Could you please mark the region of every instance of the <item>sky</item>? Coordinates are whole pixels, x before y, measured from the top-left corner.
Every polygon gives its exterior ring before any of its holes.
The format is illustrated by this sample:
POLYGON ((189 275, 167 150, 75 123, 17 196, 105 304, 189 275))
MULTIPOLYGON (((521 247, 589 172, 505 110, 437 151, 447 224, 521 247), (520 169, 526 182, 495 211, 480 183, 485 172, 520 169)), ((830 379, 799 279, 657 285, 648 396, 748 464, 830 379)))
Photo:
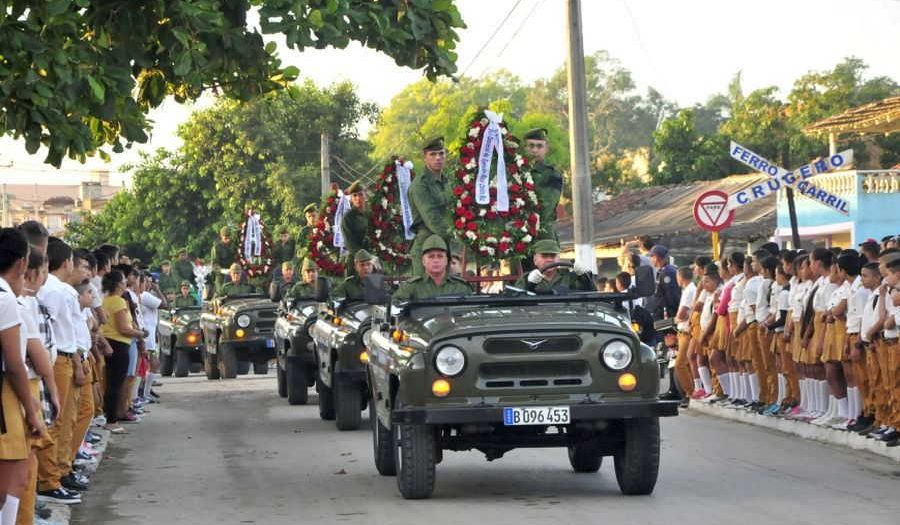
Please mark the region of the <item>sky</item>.
MULTIPOLYGON (((900 0, 788 0, 725 1, 717 0, 582 0, 585 54, 604 49, 630 70, 641 92, 651 85, 682 107, 704 102, 712 93, 723 92, 736 72, 741 72, 745 92, 775 84, 784 96, 797 78, 810 70, 828 70, 847 56, 860 57, 869 67, 865 77, 888 76, 900 82, 900 0)), ((456 0, 468 28, 460 32, 458 68, 468 76, 485 76, 500 68, 511 71, 527 83, 548 76, 564 65, 567 54, 565 23, 565 0, 456 0)), ((299 66, 301 75, 323 85, 348 79, 355 84, 362 99, 386 106, 405 86, 422 78, 422 72, 399 67, 390 58, 354 44, 346 49, 309 50, 301 53, 280 46, 283 64, 299 66)), ((150 142, 117 156, 108 164, 93 158, 85 165, 67 159, 60 171, 42 164, 43 155, 28 156, 22 143, 6 138, 0 139, 0 182, 16 183, 37 181, 49 184, 72 184, 94 168, 116 171, 121 164, 135 161, 138 151, 151 151, 159 147, 177 148, 176 126, 187 119, 194 107, 207 107, 212 99, 206 97, 194 105, 181 105, 169 100, 149 115, 154 124, 150 142)))

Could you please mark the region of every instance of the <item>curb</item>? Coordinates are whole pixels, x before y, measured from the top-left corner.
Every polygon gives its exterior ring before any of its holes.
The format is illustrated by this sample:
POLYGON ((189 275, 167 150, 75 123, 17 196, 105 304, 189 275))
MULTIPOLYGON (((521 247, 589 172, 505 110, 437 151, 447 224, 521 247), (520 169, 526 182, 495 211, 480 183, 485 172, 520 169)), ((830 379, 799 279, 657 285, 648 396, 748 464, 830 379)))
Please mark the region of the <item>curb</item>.
POLYGON ((900 447, 889 448, 882 443, 851 432, 819 427, 808 423, 761 415, 737 409, 730 409, 697 402, 691 402, 688 409, 695 412, 752 425, 767 428, 819 442, 868 452, 900 462, 900 447))
MULTIPOLYGON (((100 453, 96 456, 97 462, 89 466, 84 470, 89 477, 93 477, 101 463, 110 440, 111 433, 101 427, 90 426, 90 431, 95 434, 101 436, 102 440, 93 448, 100 453)), ((69 525, 71 519, 72 507, 76 505, 68 505, 51 503, 47 503, 46 506, 53 511, 50 519, 46 522, 56 525, 69 525)), ((86 498, 90 498, 90 490, 82 494, 86 498)))

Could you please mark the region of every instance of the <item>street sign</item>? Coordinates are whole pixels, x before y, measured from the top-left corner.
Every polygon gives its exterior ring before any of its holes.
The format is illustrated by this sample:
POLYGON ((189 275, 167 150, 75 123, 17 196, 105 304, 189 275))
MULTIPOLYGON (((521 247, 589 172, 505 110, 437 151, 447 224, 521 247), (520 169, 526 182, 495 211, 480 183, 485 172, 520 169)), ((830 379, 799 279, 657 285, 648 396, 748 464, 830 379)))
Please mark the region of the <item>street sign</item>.
POLYGON ((723 191, 717 190, 710 190, 700 195, 696 200, 693 207, 693 215, 695 220, 699 227, 707 231, 716 232, 720 231, 728 227, 733 221, 735 216, 735 212, 733 208, 729 208, 729 195, 723 191))
POLYGON ((850 166, 853 159, 853 150, 849 149, 823 159, 814 161, 792 171, 788 171, 765 158, 732 141, 729 155, 734 159, 760 172, 770 175, 770 179, 734 194, 729 199, 729 208, 733 209, 769 195, 784 187, 790 187, 802 194, 845 215, 849 215, 849 202, 817 186, 807 179, 815 175, 850 166))

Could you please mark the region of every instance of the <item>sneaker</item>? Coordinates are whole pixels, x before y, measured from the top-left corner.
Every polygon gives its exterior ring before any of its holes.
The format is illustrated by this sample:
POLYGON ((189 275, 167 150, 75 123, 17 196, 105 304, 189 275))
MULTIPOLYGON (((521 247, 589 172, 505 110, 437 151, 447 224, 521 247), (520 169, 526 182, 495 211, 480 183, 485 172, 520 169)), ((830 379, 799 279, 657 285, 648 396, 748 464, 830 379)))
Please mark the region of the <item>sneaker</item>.
POLYGON ((700 390, 695 390, 691 396, 691 398, 696 400, 700 400, 706 397, 707 397, 708 393, 704 390, 702 389, 698 389, 700 390))
POLYGON ((96 445, 103 441, 103 438, 99 435, 92 432, 88 431, 87 436, 86 434, 85 440, 88 444, 92 445, 96 445))
POLYGON ((889 442, 894 440, 900 438, 900 433, 895 429, 891 428, 889 431, 881 435, 880 440, 885 442, 889 442))
POLYGON ((105 416, 104 415, 100 415, 100 416, 95 417, 92 422, 93 426, 101 427, 107 424, 107 420, 105 416))
POLYGON ((114 424, 103 426, 106 430, 113 434, 127 434, 129 433, 125 428, 115 423, 114 424))
POLYGON ((895 438, 895 439, 891 441, 886 443, 887 448, 888 447, 896 447, 900 446, 900 438, 895 438))
POLYGON ((838 423, 831 426, 832 429, 837 430, 843 431, 847 431, 850 426, 855 424, 855 420, 848 419, 838 423))
POLYGON ((64 488, 68 491, 74 491, 77 493, 88 490, 88 484, 80 482, 74 475, 70 473, 70 474, 61 478, 60 482, 64 488))
POLYGON ((80 494, 67 491, 67 490, 61 487, 56 489, 44 491, 38 491, 36 500, 47 503, 54 503, 68 505, 81 503, 81 498, 80 494))
POLYGON ((878 439, 880 439, 881 435, 887 432, 888 431, 888 427, 886 425, 882 425, 873 431, 868 433, 868 437, 878 439))
MULTIPOLYGON (((150 393, 151 397, 158 400, 160 397, 156 392, 151 389, 150 393)), ((155 384, 154 386, 156 386, 155 384)))
POLYGON ((90 483, 90 478, 86 475, 75 470, 73 470, 72 474, 71 474, 74 480, 88 487, 90 483))
POLYGON ((846 424, 847 420, 840 416, 835 416, 823 422, 821 426, 831 428, 836 425, 846 424))
POLYGON ((142 420, 134 412, 128 412, 125 417, 119 419, 119 422, 122 423, 133 424, 138 423, 142 420))

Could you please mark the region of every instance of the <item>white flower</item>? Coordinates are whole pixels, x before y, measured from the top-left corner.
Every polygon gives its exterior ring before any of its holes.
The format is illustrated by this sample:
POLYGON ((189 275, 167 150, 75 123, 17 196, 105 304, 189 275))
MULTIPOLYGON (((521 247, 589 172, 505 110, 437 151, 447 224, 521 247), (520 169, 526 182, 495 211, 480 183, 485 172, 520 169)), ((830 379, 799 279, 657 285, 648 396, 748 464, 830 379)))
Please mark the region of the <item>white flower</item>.
POLYGON ((493 236, 491 236, 486 239, 486 241, 487 243, 492 244, 496 244, 497 242, 497 238, 493 236))
POLYGON ((497 208, 495 204, 490 206, 491 211, 495 213, 497 212, 497 208))
POLYGON ((492 247, 487 247, 485 251, 486 251, 488 255, 494 255, 495 253, 495 249, 492 247))
POLYGON ((478 136, 480 132, 480 128, 478 127, 475 127, 471 128, 468 134, 468 136, 472 137, 476 137, 478 136))
POLYGON ((534 202, 537 202, 538 199, 536 193, 533 191, 528 191, 528 195, 530 200, 534 202))
POLYGON ((507 236, 503 236, 500 240, 500 242, 510 243, 512 240, 511 238, 507 236))
POLYGON ((487 118, 483 118, 481 119, 480 120, 481 124, 484 126, 488 125, 489 121, 487 118))
POLYGON ((487 213, 487 210, 483 208, 482 207, 479 211, 479 215, 480 217, 484 217, 487 213))
POLYGON ((384 182, 389 183, 392 181, 392 175, 387 175, 384 182))
POLYGON ((522 241, 523 242, 528 243, 532 241, 532 237, 529 233, 528 235, 523 236, 522 241))
POLYGON ((323 241, 319 241, 317 244, 317 248, 321 250, 323 247, 324 249, 324 243, 323 241))
POLYGON ((506 135, 508 134, 508 130, 504 127, 505 128, 501 128, 501 135, 506 135))
POLYGON ((381 199, 381 206, 385 208, 388 206, 388 201, 386 197, 381 199))
MULTIPOLYGON (((376 238, 378 238, 380 239, 382 235, 382 230, 376 230, 375 233, 376 238)), ((383 250, 383 247, 382 248, 383 250)))
POLYGON ((467 184, 471 182, 471 176, 467 174, 462 177, 463 182, 467 184))
POLYGON ((529 231, 527 225, 523 225, 520 229, 520 231, 525 232, 529 231))
POLYGON ((524 159, 522 157, 518 156, 517 157, 515 163, 520 167, 524 165, 525 163, 524 159))
POLYGON ((475 232, 471 231, 466 231, 465 236, 471 240, 475 240, 477 238, 477 234, 475 232))
POLYGON ((524 200, 520 198, 516 198, 516 206, 521 208, 522 207, 525 205, 525 201, 524 200))

